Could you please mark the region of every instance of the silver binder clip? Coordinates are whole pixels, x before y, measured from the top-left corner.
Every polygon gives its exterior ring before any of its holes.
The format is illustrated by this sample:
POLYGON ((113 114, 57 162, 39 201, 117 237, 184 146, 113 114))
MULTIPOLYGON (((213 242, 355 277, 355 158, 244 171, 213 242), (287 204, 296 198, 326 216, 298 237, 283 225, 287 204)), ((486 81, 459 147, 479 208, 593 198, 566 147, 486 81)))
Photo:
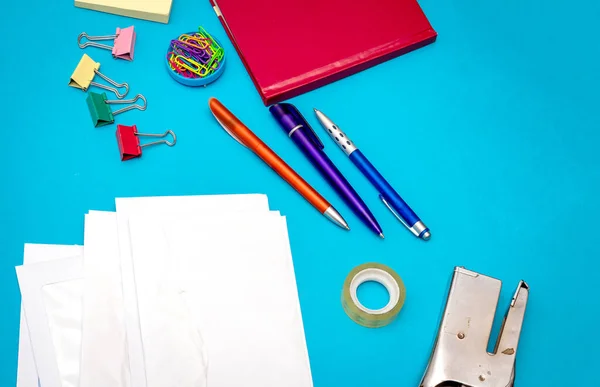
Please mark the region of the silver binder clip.
POLYGON ((444 386, 469 387, 513 387, 515 376, 515 362, 518 344, 529 294, 529 287, 524 281, 520 281, 506 315, 493 353, 486 352, 501 288, 501 281, 457 266, 454 273, 446 305, 432 354, 420 387, 440 387, 444 386))

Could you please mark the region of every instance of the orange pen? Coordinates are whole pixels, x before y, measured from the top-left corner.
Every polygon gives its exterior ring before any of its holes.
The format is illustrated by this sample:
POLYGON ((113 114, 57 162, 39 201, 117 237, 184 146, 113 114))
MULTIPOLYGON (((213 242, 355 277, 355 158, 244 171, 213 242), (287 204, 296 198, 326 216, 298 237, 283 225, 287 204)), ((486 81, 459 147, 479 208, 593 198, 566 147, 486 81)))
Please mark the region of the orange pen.
POLYGON ((209 98, 209 108, 216 119, 227 132, 238 142, 252 151, 277 173, 323 215, 342 228, 349 230, 347 223, 337 210, 299 175, 261 140, 220 102, 214 98, 209 98))

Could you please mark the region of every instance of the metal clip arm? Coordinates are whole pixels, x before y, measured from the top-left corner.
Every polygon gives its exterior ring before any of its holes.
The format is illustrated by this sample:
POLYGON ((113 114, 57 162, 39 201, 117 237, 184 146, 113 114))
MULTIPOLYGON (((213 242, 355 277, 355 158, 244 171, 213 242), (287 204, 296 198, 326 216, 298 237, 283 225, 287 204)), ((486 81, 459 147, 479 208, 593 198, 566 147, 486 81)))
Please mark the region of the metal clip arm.
POLYGON ((161 138, 165 137, 170 134, 172 136, 173 140, 174 141, 170 142, 169 141, 165 139, 152 142, 140 145, 140 147, 144 147, 156 145, 161 144, 165 144, 169 146, 170 147, 174 146, 176 144, 177 140, 175 133, 171 130, 168 130, 162 134, 154 134, 136 133, 137 136, 152 137, 157 137, 161 138))
POLYGON ((89 84, 97 87, 114 92, 118 99, 122 99, 128 94, 129 90, 129 85, 126 83, 118 83, 101 73, 97 70, 94 70, 95 74, 99 76, 106 81, 116 87, 114 88, 105 85, 94 82, 90 82, 89 84), (121 88, 125 88, 125 93, 122 94, 117 90, 121 88))
POLYGON ((93 42, 94 41, 112 40, 116 39, 117 35, 97 36, 88 36, 86 32, 82 32, 78 37, 77 43, 80 48, 85 48, 89 46, 94 47, 110 50, 114 47, 110 46, 93 42), (83 38, 86 38, 88 41, 84 43, 81 42, 83 38))
POLYGON ((127 100, 106 100, 105 103, 108 104, 133 104, 139 99, 143 100, 143 105, 133 105, 125 107, 116 111, 112 113, 114 117, 115 116, 124 112, 135 109, 140 110, 146 110, 147 104, 146 98, 142 95, 138 94, 135 98, 127 100))

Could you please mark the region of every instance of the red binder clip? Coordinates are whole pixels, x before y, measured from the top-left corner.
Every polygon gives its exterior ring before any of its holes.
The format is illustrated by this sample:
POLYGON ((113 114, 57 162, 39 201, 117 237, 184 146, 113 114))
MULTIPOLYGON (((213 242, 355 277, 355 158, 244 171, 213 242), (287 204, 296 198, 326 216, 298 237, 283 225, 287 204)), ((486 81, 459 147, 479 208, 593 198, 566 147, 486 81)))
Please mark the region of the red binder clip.
POLYGON ((150 134, 138 133, 136 125, 131 126, 117 125, 116 135, 122 161, 136 158, 141 156, 143 147, 155 145, 164 143, 170 147, 175 145, 177 140, 175 134, 172 130, 168 130, 162 134, 150 134), (140 145, 139 136, 152 137, 156 137, 163 138, 170 134, 173 138, 172 142, 165 140, 160 140, 140 145))

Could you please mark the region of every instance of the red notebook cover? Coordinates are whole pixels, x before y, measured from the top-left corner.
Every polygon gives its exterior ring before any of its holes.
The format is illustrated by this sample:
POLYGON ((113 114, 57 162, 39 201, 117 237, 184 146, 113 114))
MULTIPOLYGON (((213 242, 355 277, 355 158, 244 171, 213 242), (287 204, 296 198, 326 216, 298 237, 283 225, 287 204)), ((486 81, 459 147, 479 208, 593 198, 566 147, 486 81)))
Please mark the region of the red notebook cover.
POLYGON ((437 35, 416 0, 210 0, 213 7, 243 62, 265 104, 269 105, 288 99, 358 72, 433 42, 437 35))

